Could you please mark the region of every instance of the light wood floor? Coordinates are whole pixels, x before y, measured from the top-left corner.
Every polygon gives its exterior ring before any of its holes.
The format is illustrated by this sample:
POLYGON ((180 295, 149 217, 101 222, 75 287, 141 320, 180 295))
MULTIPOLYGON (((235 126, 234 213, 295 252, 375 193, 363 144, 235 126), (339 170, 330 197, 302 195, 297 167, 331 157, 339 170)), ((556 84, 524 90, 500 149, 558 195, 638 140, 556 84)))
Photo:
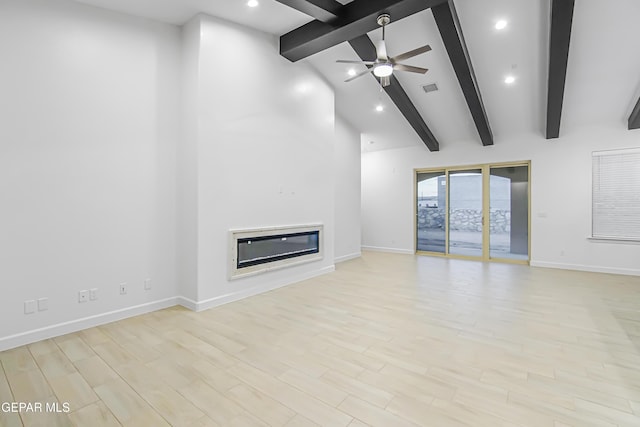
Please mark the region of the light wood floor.
POLYGON ((533 426, 537 427, 640 426, 640 278, 531 268, 524 266, 365 252, 363 258, 338 265, 338 272, 200 313, 173 308, 0 353, 0 402, 69 402, 70 414, 0 414, 0 426, 212 426, 435 426, 533 426))

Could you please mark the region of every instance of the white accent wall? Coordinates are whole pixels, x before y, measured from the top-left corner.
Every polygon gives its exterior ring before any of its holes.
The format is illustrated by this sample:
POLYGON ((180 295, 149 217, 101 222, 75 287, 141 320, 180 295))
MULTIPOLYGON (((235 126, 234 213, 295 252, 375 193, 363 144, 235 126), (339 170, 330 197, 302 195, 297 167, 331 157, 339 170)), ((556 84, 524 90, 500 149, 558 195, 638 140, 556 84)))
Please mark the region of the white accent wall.
MULTIPOLYGON (((197 203, 197 275, 194 308, 199 310, 334 270, 334 91, 306 64, 290 62, 279 55, 276 37, 220 19, 199 14, 186 26, 197 29, 185 33, 185 44, 199 46, 197 70, 185 70, 189 76, 197 76, 197 81, 185 80, 196 88, 195 109, 187 105, 186 109, 196 117, 187 117, 188 145, 196 148, 196 163, 187 166, 196 173, 197 203), (307 224, 320 223, 324 225, 324 258, 320 261, 240 279, 229 280, 229 230, 235 229, 307 224)), ((179 192, 191 192, 192 188, 181 188, 179 192)))
POLYGON ((483 147, 479 141, 458 141, 442 143, 440 152, 429 152, 424 146, 364 153, 362 164, 362 194, 363 247, 397 252, 414 253, 414 169, 487 163, 531 160, 531 264, 537 266, 640 275, 640 244, 628 243, 600 242, 587 239, 591 232, 591 151, 640 146, 640 130, 628 131, 622 120, 614 124, 603 124, 562 129, 560 139, 548 140, 537 134, 496 137, 494 146, 483 147))

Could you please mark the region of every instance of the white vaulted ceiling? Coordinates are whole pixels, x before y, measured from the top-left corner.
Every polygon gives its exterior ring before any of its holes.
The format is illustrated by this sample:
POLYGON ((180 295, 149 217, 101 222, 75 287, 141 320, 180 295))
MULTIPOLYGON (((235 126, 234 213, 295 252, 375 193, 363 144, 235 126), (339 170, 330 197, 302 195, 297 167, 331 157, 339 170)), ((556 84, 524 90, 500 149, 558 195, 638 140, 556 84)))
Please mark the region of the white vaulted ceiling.
MULTIPOLYGON (((496 144, 507 144, 511 135, 531 132, 543 135, 545 127, 550 0, 454 0, 470 57, 496 144), (509 21, 506 29, 499 31, 493 26, 499 18, 509 21), (505 84, 504 77, 510 74, 517 78, 512 85, 505 84)), ((640 93, 640 3, 636 0, 578 0, 575 4, 561 128, 561 135, 573 127, 596 122, 618 123, 623 127, 640 93)), ((430 9, 394 22, 387 27, 387 46, 390 54, 394 55, 430 43, 432 51, 405 62, 430 69, 426 75, 395 73, 406 92, 439 142, 441 151, 461 140, 481 142, 430 9), (435 82, 440 90, 427 94, 421 86, 435 82)), ((363 133, 364 150, 378 150, 423 144, 372 76, 366 76, 346 84, 348 65, 335 63, 337 59, 360 59, 346 42, 305 59, 335 87, 337 110, 363 133), (381 102, 386 109, 376 113, 375 106, 381 102)), ((261 0, 258 8, 248 8, 243 0, 76 0, 83 3, 179 25, 201 12, 226 19, 278 36, 309 22, 311 18, 273 0, 261 0)), ((382 36, 379 29, 368 33, 374 42, 382 36)))
POLYGON ((248 8, 245 0, 75 0, 81 3, 177 25, 182 25, 199 13, 203 13, 218 17, 242 24, 265 32, 279 35, 306 23, 310 20, 308 16, 289 7, 272 0, 261 0, 259 7, 255 8, 248 8))

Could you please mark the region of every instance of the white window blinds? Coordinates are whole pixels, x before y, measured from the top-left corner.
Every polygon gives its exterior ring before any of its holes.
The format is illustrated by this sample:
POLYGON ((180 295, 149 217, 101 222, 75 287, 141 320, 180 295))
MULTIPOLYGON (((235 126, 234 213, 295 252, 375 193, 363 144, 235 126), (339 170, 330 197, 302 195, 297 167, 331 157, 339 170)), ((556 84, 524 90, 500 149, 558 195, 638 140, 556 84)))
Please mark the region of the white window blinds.
POLYGON ((592 227, 592 237, 596 238, 626 240, 640 240, 640 149, 628 149, 626 150, 617 150, 593 152, 592 227))

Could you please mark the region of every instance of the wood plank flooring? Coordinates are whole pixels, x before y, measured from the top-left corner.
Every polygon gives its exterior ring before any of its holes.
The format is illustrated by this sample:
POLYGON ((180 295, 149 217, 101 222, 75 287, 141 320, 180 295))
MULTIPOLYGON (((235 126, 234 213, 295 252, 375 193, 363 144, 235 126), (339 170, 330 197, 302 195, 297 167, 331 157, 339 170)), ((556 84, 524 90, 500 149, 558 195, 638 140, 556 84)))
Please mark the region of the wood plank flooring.
POLYGON ((0 426, 319 426, 488 426, 583 427, 640 426, 640 278, 391 254, 365 253, 362 258, 337 265, 337 272, 199 313, 176 307, 0 353, 0 402, 68 402, 70 413, 14 413, 0 411, 0 426))

